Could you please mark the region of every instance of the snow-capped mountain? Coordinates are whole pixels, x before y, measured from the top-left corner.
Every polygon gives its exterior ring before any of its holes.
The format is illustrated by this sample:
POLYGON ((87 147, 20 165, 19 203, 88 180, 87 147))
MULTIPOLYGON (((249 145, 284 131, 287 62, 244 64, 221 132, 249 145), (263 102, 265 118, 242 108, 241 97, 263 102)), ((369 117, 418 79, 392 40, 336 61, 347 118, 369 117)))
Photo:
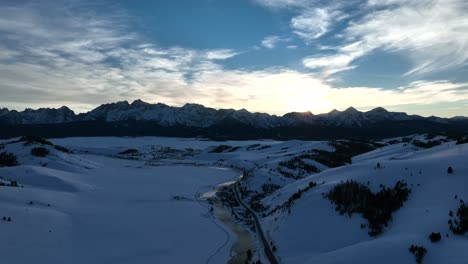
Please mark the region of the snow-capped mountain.
POLYGON ((132 120, 145 121, 154 121, 164 126, 170 126, 179 125, 191 127, 208 127, 220 123, 224 120, 229 119, 255 126, 266 127, 278 126, 277 117, 261 113, 251 113, 244 109, 239 110, 229 109, 225 109, 217 110, 212 108, 208 108, 198 104, 186 104, 181 107, 172 107, 162 104, 150 104, 137 99, 131 104, 126 101, 101 105, 95 109, 83 115, 81 120, 85 121, 100 120, 111 122, 132 120))
MULTIPOLYGON (((29 109, 19 112, 14 110, 10 111, 6 108, 0 109, 0 118, 4 123, 15 124, 42 124, 63 123, 79 121, 92 121, 96 120, 110 122, 134 120, 149 121, 154 121, 166 126, 180 125, 192 127, 208 127, 226 120, 232 120, 256 127, 263 128, 307 124, 315 124, 340 127, 363 127, 369 124, 386 121, 427 120, 442 123, 449 123, 451 119, 432 117, 426 118, 415 115, 410 115, 400 112, 390 112, 380 106, 367 112, 361 112, 352 107, 342 111, 334 110, 328 113, 315 115, 310 112, 291 112, 280 117, 263 113, 252 113, 246 110, 222 109, 217 110, 197 104, 186 104, 181 107, 173 107, 161 103, 151 104, 138 99, 131 103, 124 101, 102 105, 89 112, 77 115, 71 110, 65 106, 58 109, 42 108, 35 110, 29 109)), ((466 120, 462 116, 451 120, 466 120)))
POLYGON ((41 136, 70 136, 70 126, 74 131, 78 129, 86 132, 72 133, 78 135, 131 135, 135 134, 156 135, 175 135, 173 130, 177 129, 178 136, 198 136, 236 138, 258 138, 262 137, 285 138, 319 138, 328 136, 349 133, 351 128, 355 134, 358 130, 365 132, 361 136, 367 137, 371 134, 380 134, 384 132, 389 132, 385 136, 389 137, 417 133, 427 133, 436 131, 461 130, 468 130, 468 119, 462 117, 450 118, 431 117, 427 118, 400 112, 391 112, 381 107, 376 108, 366 112, 362 112, 352 107, 342 111, 334 110, 328 113, 315 115, 310 112, 294 112, 279 116, 262 113, 253 113, 243 109, 239 110, 231 109, 216 109, 197 104, 186 104, 181 107, 173 107, 161 103, 151 104, 138 99, 131 103, 124 101, 114 103, 104 104, 86 113, 76 114, 65 106, 58 109, 42 108, 35 110, 29 109, 19 112, 14 110, 0 109, 0 124, 9 126, 12 131, 0 132, 2 137, 17 136, 25 130, 17 126, 26 125, 40 125, 44 131, 50 130, 43 125, 55 124, 54 131, 58 128, 62 129, 59 134, 50 135, 44 132, 41 136), (122 123, 139 122, 138 126, 129 126, 122 123), (89 130, 89 124, 93 125, 93 130, 89 130))
POLYGON ((13 110, 9 110, 5 108, 0 110, 0 122, 11 124, 52 124, 72 122, 79 120, 78 116, 71 110, 67 106, 63 106, 57 109, 51 108, 42 108, 35 110, 28 108, 21 112, 13 110))
MULTIPOLYGON (((325 114, 317 115, 315 119, 318 122, 325 125, 340 127, 364 127, 370 124, 374 124, 379 122, 388 121, 397 121, 420 120, 426 119, 417 115, 408 115, 402 112, 390 112, 385 109, 381 107, 378 107, 366 112, 361 112, 352 107, 350 107, 344 111, 333 110, 329 113, 325 114)), ((442 118, 437 119, 432 121, 439 122, 445 122, 446 119, 442 118)))

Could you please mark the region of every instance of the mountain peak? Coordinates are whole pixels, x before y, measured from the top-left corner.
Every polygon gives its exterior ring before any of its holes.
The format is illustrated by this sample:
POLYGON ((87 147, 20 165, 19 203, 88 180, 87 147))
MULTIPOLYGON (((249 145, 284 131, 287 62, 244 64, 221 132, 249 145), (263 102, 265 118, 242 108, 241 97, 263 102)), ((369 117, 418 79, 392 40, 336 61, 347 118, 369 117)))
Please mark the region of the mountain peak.
POLYGON ((449 119, 432 117, 426 118, 418 116, 410 116, 405 113, 390 112, 382 107, 378 107, 363 113, 351 106, 343 111, 333 110, 328 113, 315 115, 310 112, 295 112, 287 113, 280 117, 264 113, 250 112, 245 109, 236 110, 232 109, 217 109, 206 107, 200 104, 188 103, 180 107, 169 106, 161 103, 151 104, 136 98, 130 105, 128 101, 115 102, 101 105, 91 111, 77 115, 65 105, 58 109, 43 108, 35 110, 27 109, 21 112, 5 109, 0 109, 0 123, 17 124, 39 124, 62 123, 80 121, 95 121, 116 122, 132 120, 139 120, 147 122, 155 122, 162 126, 182 125, 188 127, 202 127, 206 128, 220 123, 230 118, 240 123, 262 129, 278 127, 297 126, 315 126, 313 125, 336 127, 366 127, 385 121, 396 121, 425 120, 429 122, 446 123, 452 120, 462 123, 467 119, 459 118, 449 119))
POLYGON ((314 114, 310 111, 307 111, 303 112, 293 112, 287 113, 284 115, 282 116, 314 116, 314 114))
POLYGON ((359 111, 353 107, 351 107, 347 108, 344 112, 345 113, 359 113, 359 111))
POLYGON ((388 113, 388 110, 384 109, 386 108, 381 107, 377 107, 373 109, 368 112, 381 113, 388 113))
POLYGON ((145 106, 150 105, 149 103, 145 102, 140 99, 138 99, 134 100, 131 104, 133 106, 137 106, 135 107, 141 106, 145 106))
POLYGON ((187 103, 183 105, 182 108, 183 109, 189 109, 200 108, 204 108, 206 107, 200 104, 192 103, 187 103))
POLYGON ((57 110, 69 112, 73 112, 73 110, 72 110, 68 107, 64 105, 65 106, 62 106, 59 108, 57 110))
POLYGON ((128 106, 129 104, 127 100, 123 100, 125 101, 119 101, 113 104, 118 105, 124 105, 128 106))

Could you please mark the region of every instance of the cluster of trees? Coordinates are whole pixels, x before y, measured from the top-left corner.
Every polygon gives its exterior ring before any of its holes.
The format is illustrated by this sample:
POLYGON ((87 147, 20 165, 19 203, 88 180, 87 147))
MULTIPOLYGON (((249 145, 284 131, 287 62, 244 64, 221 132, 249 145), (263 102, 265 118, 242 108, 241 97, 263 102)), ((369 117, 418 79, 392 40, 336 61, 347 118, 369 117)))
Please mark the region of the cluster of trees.
POLYGON ((350 216, 355 213, 360 213, 368 221, 369 235, 374 236, 380 234, 392 218, 392 213, 402 207, 404 202, 408 199, 409 194, 411 191, 404 181, 398 181, 393 188, 388 188, 382 185, 380 191, 374 194, 366 185, 351 180, 338 184, 327 194, 324 196, 336 205, 336 211, 342 215, 347 214, 350 216))
POLYGON ((251 145, 247 147, 246 148, 247 151, 255 150, 260 151, 258 150, 263 150, 268 148, 272 148, 271 147, 270 145, 252 144, 254 145, 251 145))
POLYGON ((55 145, 51 142, 42 138, 34 136, 23 136, 16 142, 24 142, 24 145, 31 145, 36 144, 49 145, 51 146, 55 145))
POLYGON ((70 154, 72 154, 74 153, 70 150, 64 147, 56 145, 54 145, 54 148, 59 151, 70 154))
POLYGON ((302 189, 298 189, 298 191, 296 192, 288 199, 287 204, 292 205, 292 203, 296 200, 301 198, 302 194, 303 193, 316 186, 317 186, 317 183, 310 181, 312 182, 309 182, 308 186, 302 189))
POLYGON ((295 200, 297 200, 301 198, 303 193, 308 191, 309 189, 313 188, 318 185, 317 184, 316 182, 311 181, 306 187, 302 189, 298 189, 298 191, 294 193, 289 197, 287 201, 273 209, 268 215, 270 215, 277 211, 278 210, 288 210, 289 214, 291 209, 291 208, 295 200))
POLYGON ((33 136, 23 136, 25 137, 21 137, 18 141, 12 143, 20 142, 24 142, 24 145, 27 146, 38 144, 44 145, 51 146, 57 150, 61 152, 68 153, 70 154, 73 153, 72 151, 66 148, 61 146, 55 145, 51 142, 42 138, 33 136))
POLYGON ((11 181, 10 182, 10 183, 5 184, 4 182, 0 182, 0 186, 6 186, 15 187, 19 187, 18 183, 16 182, 18 181, 13 180, 11 181))
POLYGON ((424 142, 417 140, 413 140, 412 143, 414 146, 422 148, 429 148, 437 146, 442 144, 443 142, 444 141, 436 140, 430 140, 426 142, 424 142))
POLYGON ((307 163, 302 159, 306 159, 309 157, 306 155, 301 155, 299 156, 293 158, 293 159, 285 161, 279 163, 279 165, 290 169, 293 170, 299 169, 314 173, 321 171, 318 168, 313 165, 307 163))
POLYGON ((268 194, 272 193, 280 188, 280 186, 272 183, 270 182, 267 183, 262 185, 262 189, 264 193, 268 194))
POLYGON ((449 213, 449 218, 448 222, 450 230, 455 234, 458 234, 462 235, 468 232, 468 207, 464 202, 463 200, 460 200, 460 205, 455 214, 451 211, 449 213))
POLYGON ((463 144, 468 143, 468 136, 466 133, 466 131, 448 131, 450 132, 446 132, 445 135, 449 141, 450 140, 456 141, 456 144, 463 144))
POLYGON ((347 154, 338 152, 339 151, 332 152, 321 150, 315 150, 315 154, 313 155, 313 159, 318 162, 332 168, 343 166, 351 163, 351 159, 352 155, 347 154))
POLYGON ((447 170, 448 175, 449 174, 453 174, 454 171, 452 167, 450 165, 447 170))
POLYGON ((0 167, 10 167, 17 166, 18 164, 17 158, 13 153, 3 152, 1 153, 0 154, 0 167))
POLYGON ((284 167, 289 169, 293 171, 297 171, 299 172, 297 178, 294 174, 280 169, 279 171, 283 176, 296 179, 301 178, 306 173, 316 173, 321 171, 315 166, 308 163, 303 160, 308 159, 312 160, 311 155, 305 154, 303 154, 295 157, 289 160, 280 162, 278 165, 281 167, 284 167))
POLYGON ((48 155, 49 154, 49 150, 47 148, 43 147, 36 147, 31 149, 31 153, 33 156, 40 157, 44 157, 48 155))
POLYGON ((121 152, 120 152, 117 154, 124 155, 130 155, 137 154, 140 152, 136 149, 129 149, 125 150, 121 152))
POLYGON ((257 194, 253 195, 249 204, 250 208, 255 211, 258 212, 262 212, 268 209, 268 207, 261 203, 261 199, 263 199, 266 195, 263 193, 259 194, 257 194))
POLYGON ((72 151, 66 148, 61 146, 55 145, 51 142, 45 139, 39 137, 33 136, 23 136, 18 140, 10 143, 24 142, 24 145, 27 146, 37 144, 48 145, 53 147, 57 150, 65 153, 69 153, 69 154, 73 153, 72 151))
POLYGON ((339 141, 334 141, 329 144, 335 148, 335 152, 320 151, 316 151, 317 153, 315 160, 329 167, 337 167, 352 163, 352 157, 361 154, 371 151, 384 146, 384 144, 377 143, 368 141, 350 140, 341 140, 339 141))
POLYGON ((213 153, 220 153, 229 152, 233 152, 241 148, 238 146, 234 147, 227 145, 220 145, 208 152, 213 153))
POLYGON ((425 255, 426 255, 427 251, 427 250, 425 247, 416 245, 412 245, 409 247, 409 251, 416 257, 416 262, 419 264, 421 264, 425 255))
POLYGON ((434 243, 440 241, 441 239, 442 238, 440 233, 438 231, 437 233, 433 232, 429 235, 429 239, 432 240, 430 241, 434 243))
POLYGON ((375 149, 384 145, 372 142, 352 140, 331 141, 330 145, 334 147, 336 151, 332 152, 321 150, 314 150, 315 153, 312 156, 313 159, 320 163, 332 168, 346 165, 352 163, 352 157, 357 155, 371 151, 375 149))
POLYGON ((456 143, 458 145, 468 143, 468 136, 464 136, 466 137, 459 138, 456 143))

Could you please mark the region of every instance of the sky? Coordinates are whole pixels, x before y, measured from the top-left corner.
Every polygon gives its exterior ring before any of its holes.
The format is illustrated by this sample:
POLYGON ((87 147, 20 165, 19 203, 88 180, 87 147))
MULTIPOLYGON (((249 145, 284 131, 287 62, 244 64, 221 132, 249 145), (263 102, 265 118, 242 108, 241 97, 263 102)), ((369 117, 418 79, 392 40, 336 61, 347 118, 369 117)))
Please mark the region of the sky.
POLYGON ((68 106, 76 112, 86 112, 103 103, 140 99, 147 102, 181 106, 187 103, 196 103, 215 108, 232 108, 280 115, 291 111, 310 111, 315 114, 327 112, 334 109, 343 110, 351 106, 364 111, 380 106, 392 111, 400 111, 427 116, 433 115, 445 117, 468 115, 468 1, 464 0, 138 0, 89 0, 50 1, 2 0, 0 6, 0 107, 19 110, 30 108, 68 106))

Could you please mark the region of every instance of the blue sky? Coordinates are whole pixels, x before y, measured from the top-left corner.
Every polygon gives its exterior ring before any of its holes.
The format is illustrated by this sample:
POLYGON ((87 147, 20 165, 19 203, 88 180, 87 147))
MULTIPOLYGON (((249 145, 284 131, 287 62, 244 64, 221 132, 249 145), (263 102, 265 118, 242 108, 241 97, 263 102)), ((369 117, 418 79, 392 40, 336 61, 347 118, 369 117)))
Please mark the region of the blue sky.
POLYGON ((140 98, 149 102, 160 102, 177 106, 187 103, 198 103, 217 108, 231 108, 280 114, 293 111, 327 112, 335 108, 341 110, 351 106, 364 111, 381 105, 392 111, 405 111, 426 116, 432 115, 445 116, 468 115, 468 3, 464 0, 249 0, 95 1, 4 1, 0 5, 0 106, 15 109, 68 106, 78 112, 87 111, 103 103, 140 98))

